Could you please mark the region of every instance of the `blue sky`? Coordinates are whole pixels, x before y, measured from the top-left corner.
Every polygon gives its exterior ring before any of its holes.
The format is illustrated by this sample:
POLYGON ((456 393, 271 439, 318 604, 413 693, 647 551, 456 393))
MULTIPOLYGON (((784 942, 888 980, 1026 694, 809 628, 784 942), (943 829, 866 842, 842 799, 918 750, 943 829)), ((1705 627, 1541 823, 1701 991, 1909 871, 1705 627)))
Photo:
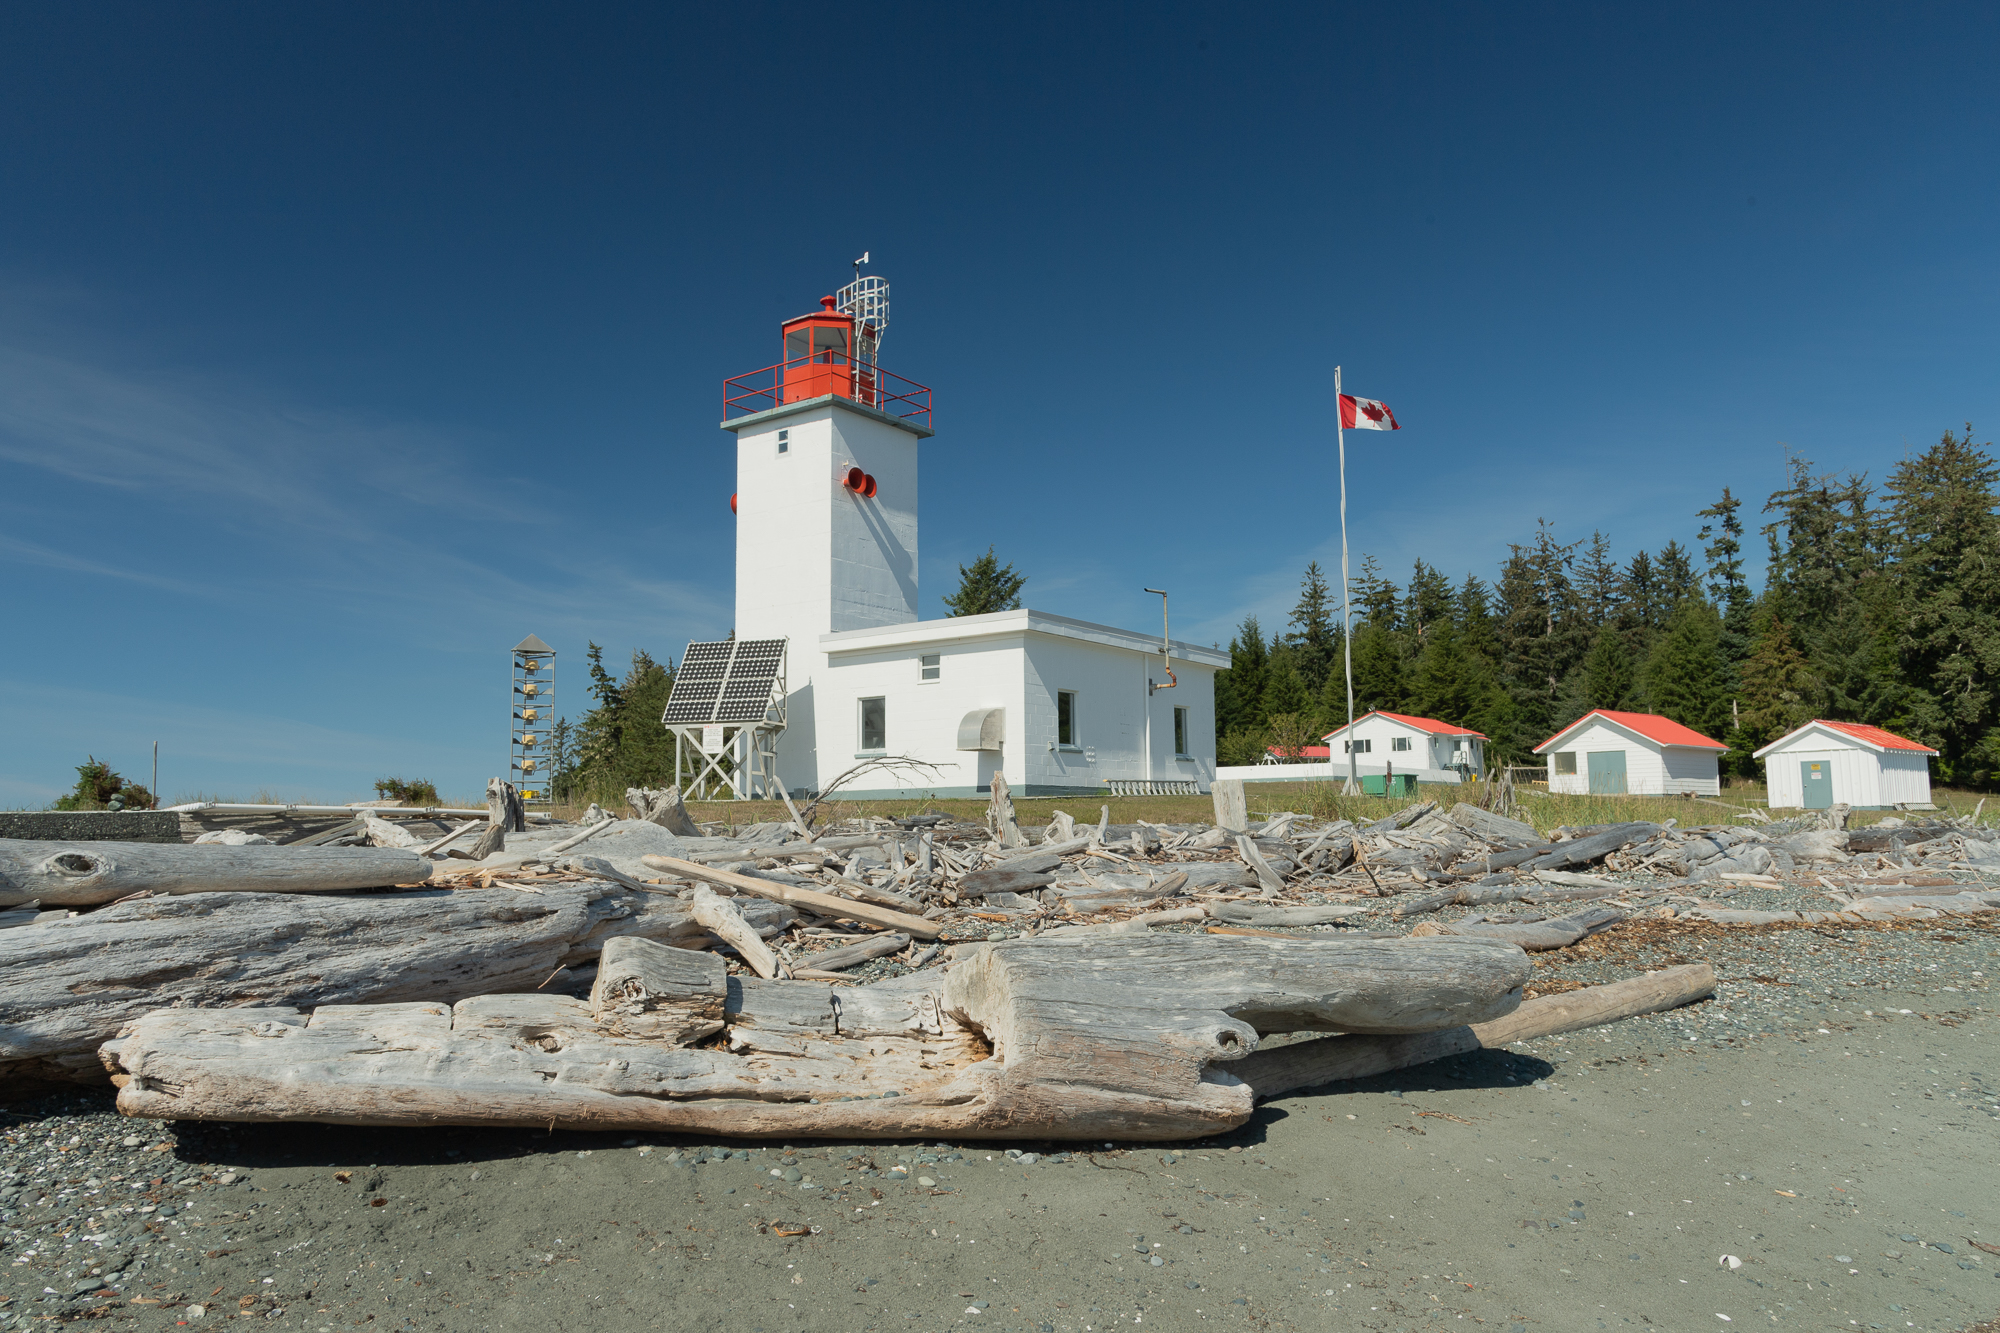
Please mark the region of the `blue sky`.
POLYGON ((1143 629, 1157 612, 1142 586, 1171 589, 1177 634, 1221 642, 1246 612, 1281 624, 1308 559, 1337 567, 1329 376, 1395 407, 1405 430, 1351 438, 1352 543, 1400 579, 1414 559, 1484 576, 1546 515, 1570 538, 1603 528, 1621 555, 1692 536, 1723 484, 1758 502, 1782 482, 1787 445, 1829 468, 1875 474, 1968 419, 1988 438, 1996 412, 1996 121, 1985 85, 2000 44, 2000 12, 1983 6, 824 7, 0 5, 0 572, 12 635, 1 658, 0 805, 42 805, 90 752, 143 781, 158 739, 163 793, 352 800, 393 772, 469 797, 505 765, 506 648, 531 631, 559 648, 565 711, 581 712, 584 643, 665 655, 730 629, 733 438, 717 430, 722 379, 776 360, 776 326, 840 284, 864 248, 895 291, 884 365, 935 387, 938 435, 924 450, 923 600, 932 607, 988 542, 1026 573, 1033 607, 1143 629))

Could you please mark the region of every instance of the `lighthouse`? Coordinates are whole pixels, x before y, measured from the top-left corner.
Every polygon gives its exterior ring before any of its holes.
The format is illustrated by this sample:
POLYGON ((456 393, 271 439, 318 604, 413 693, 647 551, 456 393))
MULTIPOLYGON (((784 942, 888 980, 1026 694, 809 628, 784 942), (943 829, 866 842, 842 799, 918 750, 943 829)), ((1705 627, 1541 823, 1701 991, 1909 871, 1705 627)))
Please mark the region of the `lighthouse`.
MULTIPOLYGON (((1071 795, 1205 790, 1214 773, 1213 675, 1229 658, 1217 650, 1026 609, 924 620, 919 591, 919 463, 922 450, 935 447, 930 388, 882 368, 878 358, 890 317, 888 283, 857 268, 856 281, 779 325, 777 362, 725 381, 722 429, 736 438, 735 645, 691 644, 687 661, 724 663, 676 688, 666 719, 682 735, 703 715, 691 691, 708 688, 721 706, 740 658, 779 659, 760 737, 738 741, 739 769, 767 772, 790 793, 810 793, 869 758, 909 758, 926 769, 866 776, 841 794, 854 799, 983 795, 999 772, 1018 795, 1071 795)), ((1158 604, 1134 588, 1134 608, 1158 604)))

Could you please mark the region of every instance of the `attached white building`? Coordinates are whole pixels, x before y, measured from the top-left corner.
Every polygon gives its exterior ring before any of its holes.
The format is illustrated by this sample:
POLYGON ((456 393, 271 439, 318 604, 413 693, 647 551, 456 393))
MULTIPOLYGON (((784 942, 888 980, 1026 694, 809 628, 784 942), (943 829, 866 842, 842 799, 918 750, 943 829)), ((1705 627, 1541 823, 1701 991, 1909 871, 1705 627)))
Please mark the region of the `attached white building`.
POLYGON ((1820 719, 1811 721, 1755 752, 1753 757, 1765 762, 1769 807, 1824 809, 1840 802, 1856 808, 1930 807, 1931 801, 1929 761, 1938 751, 1872 726, 1820 719))
POLYGON ((811 792, 869 756, 907 756, 934 766, 939 775, 871 775, 840 792, 856 800, 926 793, 957 798, 984 795, 998 770, 1017 795, 1105 794, 1109 789, 1206 791, 1215 776, 1214 672, 1229 663, 1228 653, 1175 641, 1163 654, 1162 638, 1025 609, 968 617, 921 619, 918 583, 919 444, 930 437, 928 391, 878 370, 864 325, 860 360, 849 357, 856 326, 827 299, 828 310, 785 323, 787 362, 766 372, 771 387, 745 389, 749 375, 730 382, 729 410, 759 408, 721 423, 737 437, 735 634, 740 639, 785 639, 785 728, 777 737, 777 776, 790 791, 811 792))
POLYGON ((1552 794, 1719 795, 1718 757, 1729 747, 1663 716, 1598 709, 1580 718, 1533 750, 1549 760, 1549 789, 1552 794))

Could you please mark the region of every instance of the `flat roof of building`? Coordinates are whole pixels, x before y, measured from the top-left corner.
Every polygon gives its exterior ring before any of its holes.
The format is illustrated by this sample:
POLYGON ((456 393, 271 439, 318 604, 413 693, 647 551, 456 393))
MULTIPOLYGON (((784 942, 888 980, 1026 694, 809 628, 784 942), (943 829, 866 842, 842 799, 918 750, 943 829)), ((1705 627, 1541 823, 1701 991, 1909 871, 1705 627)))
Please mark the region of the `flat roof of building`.
MULTIPOLYGON (((829 654, 931 645, 1020 634, 1040 634, 1093 643, 1112 648, 1156 655, 1160 652, 1160 638, 1025 608, 973 616, 950 617, 854 630, 830 632, 820 636, 820 647, 829 654)), ((1219 669, 1230 666, 1228 651, 1194 645, 1171 640, 1171 658, 1219 669)))

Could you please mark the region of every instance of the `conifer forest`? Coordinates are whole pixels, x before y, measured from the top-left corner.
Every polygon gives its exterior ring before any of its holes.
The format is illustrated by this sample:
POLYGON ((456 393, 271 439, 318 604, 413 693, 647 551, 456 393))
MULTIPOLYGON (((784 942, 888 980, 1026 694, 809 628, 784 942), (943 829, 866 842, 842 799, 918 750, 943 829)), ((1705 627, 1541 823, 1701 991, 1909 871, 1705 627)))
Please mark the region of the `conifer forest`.
MULTIPOLYGON (((1472 573, 1457 581, 1420 559, 1401 586, 1365 556, 1352 583, 1354 714, 1378 708, 1466 725, 1490 738, 1489 763, 1532 763, 1532 748, 1593 708, 1660 713, 1728 745, 1723 774, 1754 776, 1753 751, 1814 717, 1874 724, 1939 749, 1933 776, 1945 785, 2000 786, 2000 527, 1991 444, 1974 445, 1971 426, 1896 464, 1878 489, 1866 475, 1821 475, 1804 456, 1792 456, 1787 486, 1753 508, 1728 488, 1691 518, 1691 541, 1621 557, 1602 531, 1573 539, 1543 521, 1530 541, 1512 545, 1491 583, 1472 573), (1761 541, 1766 563, 1761 589, 1746 576, 1746 542, 1761 541)), ((1345 719, 1340 589, 1315 562, 1306 569, 1297 603, 1285 625, 1268 631, 1254 616, 1242 620, 1216 684, 1219 763, 1244 764, 1313 743, 1345 719)))

